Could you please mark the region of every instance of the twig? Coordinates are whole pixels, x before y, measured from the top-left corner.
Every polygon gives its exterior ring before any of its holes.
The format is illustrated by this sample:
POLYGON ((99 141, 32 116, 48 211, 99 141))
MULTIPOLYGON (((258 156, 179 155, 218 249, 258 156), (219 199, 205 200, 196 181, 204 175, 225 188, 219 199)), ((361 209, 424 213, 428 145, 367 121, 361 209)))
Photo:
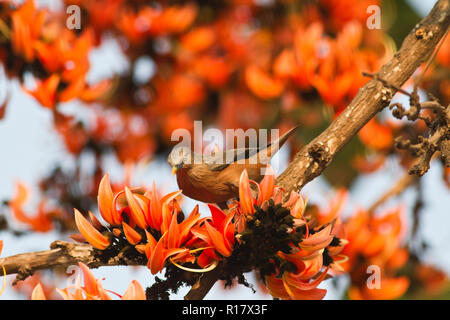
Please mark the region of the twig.
POLYGON ((392 197, 398 196, 399 195, 410 186, 417 182, 418 178, 415 176, 407 174, 404 175, 404 176, 397 181, 393 187, 386 192, 374 203, 369 207, 368 211, 369 215, 373 214, 376 208, 377 208, 382 204, 392 197))

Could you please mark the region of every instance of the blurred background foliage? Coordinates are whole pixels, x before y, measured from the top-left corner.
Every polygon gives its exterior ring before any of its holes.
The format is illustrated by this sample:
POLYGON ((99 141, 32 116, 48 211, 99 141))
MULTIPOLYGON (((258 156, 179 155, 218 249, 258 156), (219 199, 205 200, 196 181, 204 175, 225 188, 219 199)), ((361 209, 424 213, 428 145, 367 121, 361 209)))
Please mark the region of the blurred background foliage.
MULTIPOLYGON (((11 229, 17 233, 59 231, 73 231, 73 208, 96 211, 96 200, 99 181, 106 172, 105 165, 112 157, 124 174, 116 189, 129 183, 137 167, 154 162, 164 162, 174 143, 170 134, 179 127, 193 131, 193 120, 202 120, 204 128, 280 128, 281 134, 297 123, 303 126, 291 143, 289 157, 324 130, 337 114, 342 111, 368 79, 361 72, 376 72, 393 54, 421 17, 407 0, 310 0, 154 1, 132 0, 26 1, 1 1, 0 6, 0 60, 5 78, 0 89, 5 100, 0 109, 0 119, 7 119, 10 109, 22 107, 8 102, 15 83, 19 83, 22 91, 34 98, 52 116, 53 130, 65 146, 71 164, 57 163, 39 182, 37 213, 29 215, 21 210, 30 191, 18 183, 14 194, 3 202, 1 229, 11 229), (66 26, 68 15, 64 10, 73 3, 81 9, 81 30, 69 30, 66 26), (381 6, 381 29, 368 29, 366 25, 369 5, 381 6)), ((334 160, 322 175, 332 188, 351 189, 357 177, 383 169, 389 159, 393 159, 406 169, 411 162, 410 157, 392 146, 397 135, 415 137, 426 129, 423 124, 398 121, 387 112, 383 112, 363 128, 334 160)), ((399 250, 408 251, 407 258, 392 269, 391 276, 406 276, 409 285, 393 284, 398 293, 384 297, 424 298, 438 286, 448 282, 445 274, 433 268, 420 272, 422 262, 404 239, 396 243, 399 250), (426 292, 427 282, 432 288, 426 292)), ((449 59, 450 43, 447 37, 420 86, 421 94, 431 93, 445 105, 450 101, 449 59)), ((353 252, 362 266, 376 253, 358 252, 353 252)), ((443 168, 442 181, 449 187, 449 168, 443 168)), ((357 288, 362 280, 354 275, 351 287, 357 288)), ((372 298, 354 290, 350 297, 372 298)), ((436 290, 444 298, 448 298, 449 292, 436 290)), ((356 274, 356 263, 348 270, 356 274)), ((404 88, 411 90, 411 80, 404 88)))

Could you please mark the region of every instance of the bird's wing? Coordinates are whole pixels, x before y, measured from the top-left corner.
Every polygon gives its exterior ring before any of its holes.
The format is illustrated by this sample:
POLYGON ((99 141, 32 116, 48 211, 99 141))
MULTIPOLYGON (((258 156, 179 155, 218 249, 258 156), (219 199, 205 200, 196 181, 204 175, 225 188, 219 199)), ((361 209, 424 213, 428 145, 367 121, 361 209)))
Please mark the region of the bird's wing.
POLYGON ((213 153, 213 154, 204 156, 203 159, 204 163, 208 166, 208 169, 212 171, 220 171, 225 169, 231 164, 239 161, 240 160, 246 160, 254 156, 258 157, 259 152, 260 154, 260 159, 255 159, 255 161, 264 162, 264 161, 268 162, 272 156, 276 153, 287 140, 300 126, 296 126, 291 129, 276 140, 269 143, 265 146, 258 148, 248 148, 230 149, 224 152, 213 153), (267 152, 261 152, 265 150, 267 152))
POLYGON ((210 155, 204 156, 204 162, 208 167, 209 170, 214 171, 221 171, 227 167, 231 164, 239 161, 240 160, 248 159, 258 153, 260 149, 256 148, 240 148, 238 149, 230 149, 225 152, 214 153, 210 155))

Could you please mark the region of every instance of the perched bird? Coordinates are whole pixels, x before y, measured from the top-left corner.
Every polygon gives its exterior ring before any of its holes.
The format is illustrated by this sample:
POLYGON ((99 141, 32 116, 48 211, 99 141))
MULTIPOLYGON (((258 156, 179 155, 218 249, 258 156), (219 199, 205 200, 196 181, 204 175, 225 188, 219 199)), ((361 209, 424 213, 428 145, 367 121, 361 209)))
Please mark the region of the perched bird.
POLYGON ((245 168, 248 173, 249 179, 260 182, 263 177, 264 170, 273 156, 296 130, 299 126, 296 126, 272 142, 263 147, 253 148, 230 149, 223 152, 215 152, 210 155, 202 155, 194 153, 190 149, 181 147, 175 147, 171 152, 169 156, 168 161, 172 168, 172 173, 177 175, 177 183, 183 194, 193 199, 208 203, 215 203, 224 204, 228 200, 237 196, 239 191, 239 180, 242 172, 245 168))

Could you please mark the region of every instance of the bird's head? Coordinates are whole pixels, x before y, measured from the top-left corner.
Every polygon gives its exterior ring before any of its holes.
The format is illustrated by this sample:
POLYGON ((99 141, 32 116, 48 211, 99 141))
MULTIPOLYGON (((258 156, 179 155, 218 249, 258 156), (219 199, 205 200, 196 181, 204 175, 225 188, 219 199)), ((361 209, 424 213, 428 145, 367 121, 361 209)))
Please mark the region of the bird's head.
POLYGON ((168 162, 172 168, 172 173, 174 176, 178 170, 191 164, 192 162, 192 153, 190 149, 186 147, 175 147, 170 153, 168 158, 168 162))

